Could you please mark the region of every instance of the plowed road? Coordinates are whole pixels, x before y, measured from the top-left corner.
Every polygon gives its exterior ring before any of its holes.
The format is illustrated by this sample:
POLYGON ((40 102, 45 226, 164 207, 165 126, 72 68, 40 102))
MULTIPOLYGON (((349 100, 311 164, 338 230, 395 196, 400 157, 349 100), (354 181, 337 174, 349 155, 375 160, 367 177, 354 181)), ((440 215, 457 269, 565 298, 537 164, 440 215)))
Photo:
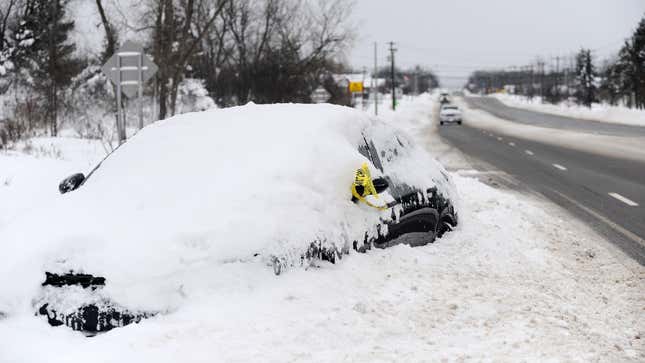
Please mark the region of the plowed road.
MULTIPOLYGON (((481 126, 475 127, 476 123, 466 118, 462 126, 453 125, 439 127, 441 137, 465 153, 482 160, 513 176, 522 183, 552 200, 587 222, 642 265, 645 265, 645 160, 638 160, 587 152, 572 145, 559 145, 505 134, 502 129, 492 130, 481 126)), ((621 137, 645 137, 645 127, 631 126, 596 122, 550 115, 508 107, 493 99, 483 98, 466 98, 466 102, 473 108, 479 108, 500 118, 520 124, 614 137, 619 141, 621 137)))

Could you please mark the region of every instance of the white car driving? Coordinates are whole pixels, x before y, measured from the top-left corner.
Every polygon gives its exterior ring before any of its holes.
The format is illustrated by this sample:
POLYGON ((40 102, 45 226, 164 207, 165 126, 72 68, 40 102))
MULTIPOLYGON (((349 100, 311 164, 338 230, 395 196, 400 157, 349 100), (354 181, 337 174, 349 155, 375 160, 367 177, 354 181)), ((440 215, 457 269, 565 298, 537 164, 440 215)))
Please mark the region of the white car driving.
POLYGON ((445 123, 456 123, 461 126, 462 120, 462 116, 461 112, 458 107, 459 106, 453 105, 445 105, 441 107, 440 114, 440 124, 442 125, 445 123))

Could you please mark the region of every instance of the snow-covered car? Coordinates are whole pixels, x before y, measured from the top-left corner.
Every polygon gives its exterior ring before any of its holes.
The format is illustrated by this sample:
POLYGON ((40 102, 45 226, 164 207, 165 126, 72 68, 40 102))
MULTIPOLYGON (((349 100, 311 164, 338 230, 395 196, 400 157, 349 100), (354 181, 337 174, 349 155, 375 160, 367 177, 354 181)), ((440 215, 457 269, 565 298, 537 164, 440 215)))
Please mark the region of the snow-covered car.
POLYGON ((453 105, 443 105, 440 110, 439 118, 440 120, 440 124, 442 125, 445 123, 456 123, 461 125, 462 121, 462 116, 461 112, 458 107, 459 106, 453 105))
POLYGON ((52 325, 66 325, 89 334, 105 331, 152 316, 177 311, 186 300, 222 283, 227 265, 243 263, 279 274, 289 269, 334 263, 350 252, 404 243, 416 246, 432 242, 458 223, 454 187, 448 174, 425 150, 412 143, 404 132, 354 109, 329 105, 251 105, 179 115, 147 126, 110 154, 85 177, 81 173, 64 180, 59 187, 62 193, 54 204, 13 222, 0 232, 4 255, 12 257, 0 265, 0 312, 5 315, 39 312, 52 325))

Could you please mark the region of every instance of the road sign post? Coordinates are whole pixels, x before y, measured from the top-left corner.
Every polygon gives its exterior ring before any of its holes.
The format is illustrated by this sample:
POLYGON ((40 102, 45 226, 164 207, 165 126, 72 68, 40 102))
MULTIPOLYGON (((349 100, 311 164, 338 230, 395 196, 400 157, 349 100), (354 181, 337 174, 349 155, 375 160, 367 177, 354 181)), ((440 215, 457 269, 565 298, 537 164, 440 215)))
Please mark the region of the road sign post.
MULTIPOLYGON (((121 97, 121 72, 119 71, 117 75, 117 80, 116 84, 117 90, 116 98, 117 102, 117 133, 120 145, 125 139, 124 132, 125 121, 123 122, 122 106, 121 97)), ((120 57, 117 56, 116 61, 116 68, 120 70, 121 66, 120 57)))
POLYGON ((102 69, 103 73, 116 85, 117 117, 117 132, 119 139, 119 143, 123 143, 126 138, 126 123, 125 116, 122 112, 121 94, 123 93, 126 97, 131 98, 138 95, 138 103, 139 129, 143 128, 143 84, 155 74, 158 68, 145 54, 142 46, 128 40, 105 64, 102 69))
POLYGON ((143 129, 143 81, 142 72, 143 62, 142 57, 143 59, 143 53, 139 53, 139 56, 137 57, 138 63, 137 68, 138 66, 139 71, 137 72, 138 76, 138 88, 139 108, 139 129, 143 129))

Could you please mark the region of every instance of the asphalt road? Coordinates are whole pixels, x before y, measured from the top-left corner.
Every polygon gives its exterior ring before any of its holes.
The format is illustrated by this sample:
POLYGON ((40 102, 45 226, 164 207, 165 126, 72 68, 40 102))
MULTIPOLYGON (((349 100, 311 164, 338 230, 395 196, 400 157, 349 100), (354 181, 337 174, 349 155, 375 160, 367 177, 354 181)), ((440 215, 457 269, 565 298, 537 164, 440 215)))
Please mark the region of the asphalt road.
POLYGON ((495 116, 518 123, 543 127, 561 129, 600 135, 636 137, 637 136, 645 136, 645 127, 628 125, 607 123, 595 121, 578 119, 536 112, 510 107, 505 105, 496 98, 488 97, 463 97, 469 106, 481 109, 495 116))
MULTIPOLYGON (((442 138, 465 153, 482 160, 513 176, 525 185, 549 198, 586 222, 642 265, 645 265, 645 162, 608 157, 530 140, 514 138, 469 126, 467 119, 462 126, 452 125, 439 127, 439 133, 442 138)), ((492 113, 510 120, 525 123, 535 120, 539 126, 558 125, 560 117, 521 110, 509 111, 505 106, 492 113)), ((586 121, 565 118, 571 123, 563 127, 585 131, 589 126, 583 125, 586 121)), ((603 125, 602 132, 626 132, 623 125, 603 125)), ((495 102, 479 101, 469 103, 473 106, 484 104, 485 110, 495 109, 495 102)))

